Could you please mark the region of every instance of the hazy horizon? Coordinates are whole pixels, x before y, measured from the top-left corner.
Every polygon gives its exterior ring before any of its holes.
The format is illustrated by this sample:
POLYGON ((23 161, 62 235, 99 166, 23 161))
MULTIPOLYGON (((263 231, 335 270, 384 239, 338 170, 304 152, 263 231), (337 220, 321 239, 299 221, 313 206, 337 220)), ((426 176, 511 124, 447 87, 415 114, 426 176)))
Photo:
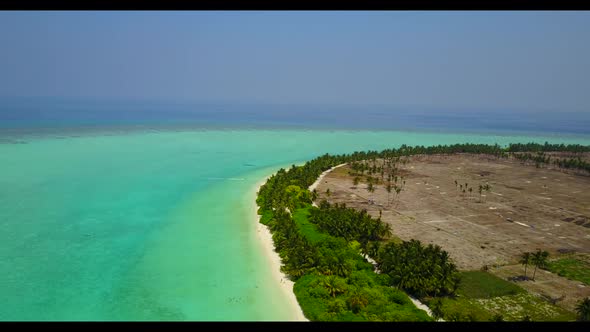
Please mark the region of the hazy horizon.
POLYGON ((590 74, 590 20, 589 12, 230 12, 0 12, 0 44, 4 47, 0 62, 0 98, 29 98, 33 97, 96 100, 130 100, 152 102, 306 105, 424 109, 468 112, 482 110, 528 113, 565 112, 579 114, 590 112, 590 74))
POLYGON ((395 107, 384 105, 337 105, 281 104, 180 102, 94 99, 28 98, 0 98, 0 132, 9 137, 18 133, 38 131, 42 128, 68 128, 72 129, 86 127, 120 127, 148 126, 162 129, 166 127, 181 128, 241 128, 276 129, 377 130, 480 133, 545 135, 550 134, 587 135, 590 124, 590 114, 581 112, 513 112, 509 110, 470 110, 434 109, 414 107, 395 107))

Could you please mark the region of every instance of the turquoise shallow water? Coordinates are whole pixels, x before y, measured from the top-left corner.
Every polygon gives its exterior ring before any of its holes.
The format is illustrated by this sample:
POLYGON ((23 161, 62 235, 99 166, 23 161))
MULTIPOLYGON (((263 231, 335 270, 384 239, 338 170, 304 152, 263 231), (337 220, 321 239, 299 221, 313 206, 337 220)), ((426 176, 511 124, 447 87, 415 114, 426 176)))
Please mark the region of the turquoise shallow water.
POLYGON ((211 130, 110 133, 105 133, 60 138, 24 138, 25 144, 0 144, 0 295, 0 320, 287 320, 293 317, 292 310, 281 294, 256 237, 256 228, 252 205, 255 184, 280 167, 303 161, 324 153, 340 153, 371 149, 375 150, 402 145, 423 145, 467 142, 498 143, 538 141, 590 144, 590 138, 456 135, 400 132, 272 130, 211 130))

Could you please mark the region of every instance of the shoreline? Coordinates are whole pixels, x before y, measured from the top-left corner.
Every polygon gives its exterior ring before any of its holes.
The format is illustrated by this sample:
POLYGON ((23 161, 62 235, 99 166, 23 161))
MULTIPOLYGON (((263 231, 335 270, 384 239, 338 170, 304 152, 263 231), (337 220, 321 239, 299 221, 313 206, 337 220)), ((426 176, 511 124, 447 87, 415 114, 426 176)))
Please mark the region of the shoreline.
MULTIPOLYGON (((267 226, 260 223, 261 216, 257 214, 258 206, 254 200, 254 212, 256 216, 256 223, 257 237, 264 250, 267 259, 271 266, 273 276, 279 285, 282 291, 294 310, 294 318, 290 321, 309 321, 304 315, 295 295, 293 290, 294 282, 288 279, 286 275, 282 272, 280 270, 282 263, 279 254, 276 252, 271 232, 267 226)), ((255 185, 255 196, 256 198, 260 188, 267 180, 271 176, 269 175, 255 185)))
MULTIPOLYGON (((267 226, 260 223, 261 216, 257 214, 258 206, 254 200, 253 205, 256 218, 256 225, 257 237, 264 250, 267 259, 271 266, 273 276, 279 284, 281 289, 289 302, 295 310, 293 321, 309 321, 304 315, 295 295, 293 290, 294 282, 289 279, 280 269, 282 265, 281 259, 275 248, 272 238, 272 234, 267 226)), ((311 191, 316 188, 325 175, 334 169, 347 164, 345 163, 333 167, 328 170, 324 171, 308 189, 311 191)), ((273 173, 266 176, 255 185, 255 199, 261 187, 273 173)))

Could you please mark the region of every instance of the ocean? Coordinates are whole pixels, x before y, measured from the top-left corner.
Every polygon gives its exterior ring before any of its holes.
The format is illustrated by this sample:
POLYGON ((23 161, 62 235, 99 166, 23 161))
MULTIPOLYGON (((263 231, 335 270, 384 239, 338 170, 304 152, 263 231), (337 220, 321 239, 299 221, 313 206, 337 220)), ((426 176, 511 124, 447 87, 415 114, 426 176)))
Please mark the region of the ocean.
POLYGON ((235 115, 224 124, 222 117, 200 122, 177 118, 167 122, 165 112, 141 122, 142 113, 116 121, 88 116, 83 120, 53 113, 18 113, 11 107, 0 108, 0 292, 0 320, 157 320, 238 321, 293 320, 293 311, 282 294, 256 235, 255 211, 253 206, 255 185, 279 168, 303 162, 325 153, 348 153, 358 150, 378 150, 397 146, 463 143, 556 142, 590 144, 590 137, 577 131, 559 134, 559 130, 530 134, 523 125, 525 134, 474 126, 422 128, 406 122, 404 130, 376 126, 374 130, 335 125, 329 120, 301 121, 291 128, 284 123, 295 123, 286 119, 281 123, 257 121, 257 117, 235 115))

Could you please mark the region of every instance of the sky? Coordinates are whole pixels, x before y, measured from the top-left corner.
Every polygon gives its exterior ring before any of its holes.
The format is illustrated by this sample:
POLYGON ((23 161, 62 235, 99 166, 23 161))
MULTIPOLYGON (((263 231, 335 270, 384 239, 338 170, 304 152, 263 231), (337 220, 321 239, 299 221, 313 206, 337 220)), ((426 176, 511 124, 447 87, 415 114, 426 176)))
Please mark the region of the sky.
POLYGON ((232 12, 215 11, 193 12, 74 12, 7 12, 0 12, 0 97, 45 97, 242 103, 407 106, 456 110, 485 109, 590 112, 590 12, 349 12, 254 12, 250 11, 232 12))

